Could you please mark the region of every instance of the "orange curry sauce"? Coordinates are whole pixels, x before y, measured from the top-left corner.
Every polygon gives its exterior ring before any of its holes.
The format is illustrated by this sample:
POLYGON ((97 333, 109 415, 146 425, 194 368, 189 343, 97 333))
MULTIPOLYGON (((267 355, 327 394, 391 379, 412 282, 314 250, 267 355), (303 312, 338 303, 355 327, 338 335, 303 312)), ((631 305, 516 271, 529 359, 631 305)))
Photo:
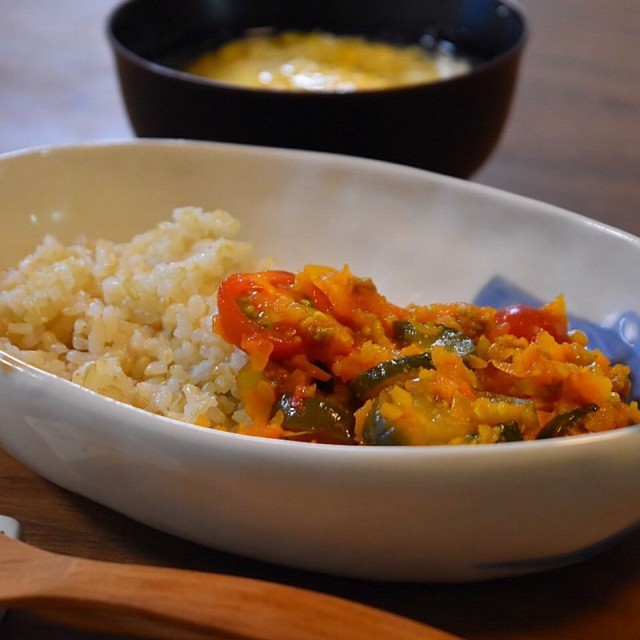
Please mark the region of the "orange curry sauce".
POLYGON ((277 270, 231 275, 219 287, 215 331, 248 354, 249 360, 238 376, 237 392, 248 418, 238 431, 252 435, 337 444, 397 445, 486 444, 571 435, 613 429, 640 422, 638 403, 626 401, 631 389, 628 366, 611 363, 600 351, 588 349, 584 333, 570 332, 562 296, 539 308, 520 305, 501 309, 458 303, 400 307, 386 300, 370 279, 353 275, 347 266, 340 270, 311 264, 296 274, 277 270))

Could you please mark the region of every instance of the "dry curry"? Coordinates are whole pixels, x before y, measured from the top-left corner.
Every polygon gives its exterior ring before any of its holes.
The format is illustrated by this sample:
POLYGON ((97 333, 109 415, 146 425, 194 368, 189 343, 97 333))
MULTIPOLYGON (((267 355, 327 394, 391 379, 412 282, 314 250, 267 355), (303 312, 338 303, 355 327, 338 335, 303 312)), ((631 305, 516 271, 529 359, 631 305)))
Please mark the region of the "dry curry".
POLYGON ((348 267, 338 269, 310 264, 298 273, 277 270, 235 274, 223 281, 218 292, 218 313, 214 329, 250 356, 247 364, 238 374, 237 391, 249 419, 239 427, 239 432, 259 436, 335 444, 406 445, 485 444, 548 438, 603 431, 640 423, 640 409, 635 401, 627 401, 631 388, 629 366, 611 363, 601 351, 589 349, 583 332, 570 331, 563 296, 540 307, 521 305, 498 309, 463 303, 397 306, 380 293, 371 279, 355 276, 348 267))

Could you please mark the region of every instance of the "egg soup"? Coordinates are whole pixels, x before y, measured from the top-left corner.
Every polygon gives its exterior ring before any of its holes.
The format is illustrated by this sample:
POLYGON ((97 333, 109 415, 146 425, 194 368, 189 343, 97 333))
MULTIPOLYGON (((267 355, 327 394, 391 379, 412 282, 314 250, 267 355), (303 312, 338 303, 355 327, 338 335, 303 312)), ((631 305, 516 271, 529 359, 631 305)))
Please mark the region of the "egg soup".
POLYGON ((358 36, 341 36, 325 33, 284 32, 276 35, 246 37, 228 42, 216 50, 201 55, 186 68, 187 72, 218 81, 247 87, 277 90, 347 93, 355 91, 381 89, 436 81, 464 73, 470 68, 469 62, 445 52, 429 53, 418 45, 396 46, 381 42, 374 42, 358 36))

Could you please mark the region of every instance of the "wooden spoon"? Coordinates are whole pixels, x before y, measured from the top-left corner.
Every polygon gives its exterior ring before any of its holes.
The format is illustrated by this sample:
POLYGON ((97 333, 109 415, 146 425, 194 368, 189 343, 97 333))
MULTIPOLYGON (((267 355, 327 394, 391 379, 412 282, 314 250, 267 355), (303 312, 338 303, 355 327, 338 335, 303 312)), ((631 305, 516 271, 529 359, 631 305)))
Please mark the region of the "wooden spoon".
POLYGON ((217 638, 221 640, 370 640, 456 640, 456 636, 399 616, 340 598, 298 588, 253 579, 172 569, 102 562, 61 555, 38 549, 0 534, 0 605, 24 609, 65 624, 88 630, 176 640, 197 640, 217 638))

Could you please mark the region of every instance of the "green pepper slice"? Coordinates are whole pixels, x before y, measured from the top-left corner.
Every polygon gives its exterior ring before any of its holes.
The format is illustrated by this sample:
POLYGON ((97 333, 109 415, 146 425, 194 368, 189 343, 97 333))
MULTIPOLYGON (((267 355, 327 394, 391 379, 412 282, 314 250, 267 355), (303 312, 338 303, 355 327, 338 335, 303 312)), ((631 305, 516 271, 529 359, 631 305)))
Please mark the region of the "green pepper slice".
POLYGON ((545 439, 565 436, 570 435, 571 430, 581 426, 588 415, 598 410, 598 406, 594 404, 589 404, 558 415, 549 421, 538 434, 536 439, 545 439))
POLYGON ((427 325, 414 321, 400 320, 393 323, 393 332, 394 338, 405 345, 416 344, 427 351, 436 346, 441 346, 448 350, 453 351, 463 358, 475 352, 475 345, 471 339, 460 331, 441 325, 427 325))
POLYGON ((402 435, 399 429, 380 414, 378 400, 366 417, 362 435, 364 445, 389 446, 404 445, 402 435))
POLYGON ((438 325, 429 326, 413 321, 396 321, 393 326, 394 336, 399 342, 406 344, 415 344, 425 349, 424 353, 398 357, 379 364, 358 375, 351 383, 352 392, 360 402, 376 396, 382 389, 420 369, 433 369, 433 363, 430 352, 433 347, 440 346, 457 354, 461 357, 465 357, 475 352, 475 346, 472 340, 460 332, 450 328, 438 325))
POLYGON ((500 431, 500 442, 512 442, 523 441, 523 437, 518 425, 517 421, 508 421, 510 422, 503 423, 499 425, 500 431))
POLYGON ((401 378, 407 377, 419 369, 433 369, 433 361, 429 352, 395 358, 381 363, 359 374, 351 383, 351 389, 358 400, 362 401, 376 396, 385 387, 396 382, 401 378))
POLYGON ((294 434, 287 439, 306 440, 334 444, 355 444, 354 437, 354 417, 352 413, 336 401, 322 397, 312 397, 294 400, 290 395, 286 394, 280 397, 274 408, 274 415, 278 412, 283 413, 283 427, 294 434))

